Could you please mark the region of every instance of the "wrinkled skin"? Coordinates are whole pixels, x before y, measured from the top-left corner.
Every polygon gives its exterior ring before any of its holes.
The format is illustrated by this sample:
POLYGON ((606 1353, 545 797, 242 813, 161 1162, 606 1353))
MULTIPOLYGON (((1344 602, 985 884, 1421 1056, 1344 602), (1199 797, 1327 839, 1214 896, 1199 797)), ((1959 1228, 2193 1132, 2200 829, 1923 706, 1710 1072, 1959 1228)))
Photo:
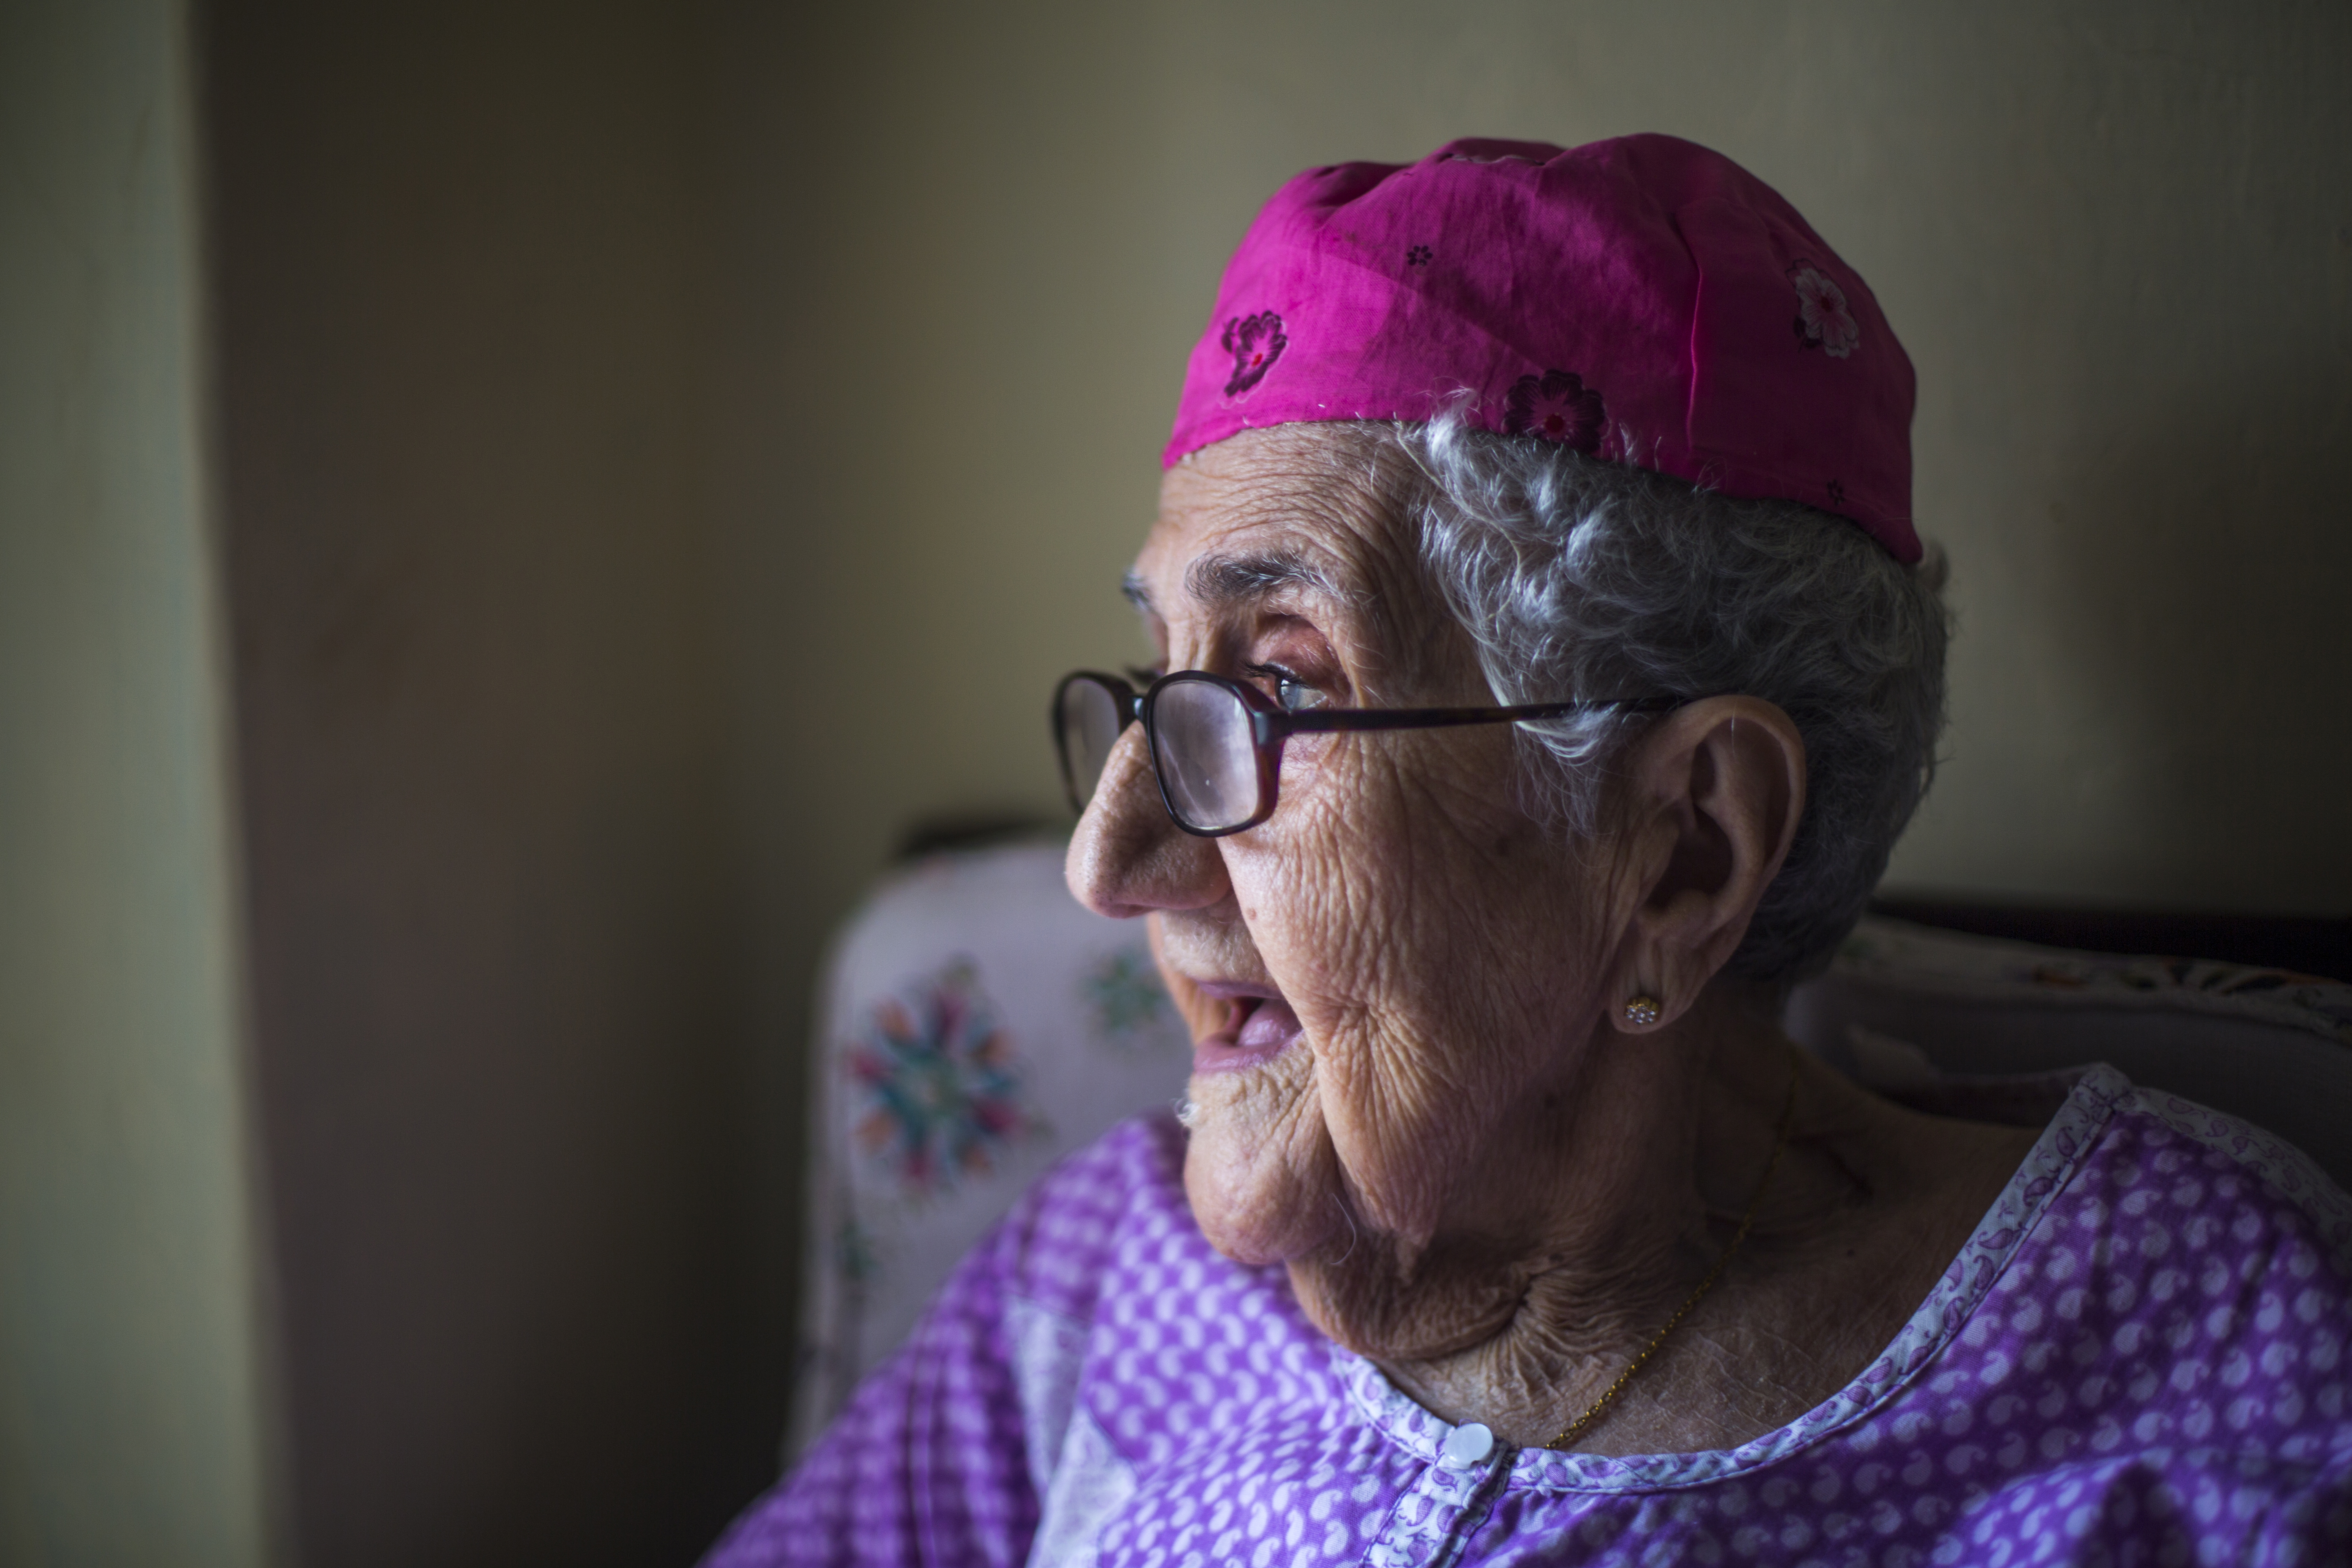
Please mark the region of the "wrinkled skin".
MULTIPOLYGON (((1150 917, 1154 952, 1197 1040, 1186 1187, 1205 1237, 1237 1261, 1283 1264, 1309 1318, 1449 1420, 1483 1420, 1507 1442, 1543 1443, 1599 1396, 1723 1251, 1764 1173, 1792 1093, 1795 1131, 1735 1267, 1576 1446, 1608 1454, 1727 1447, 1786 1423, 1843 1385, 1906 1321, 2030 1145, 2032 1134, 1923 1117, 1880 1100, 1793 1051, 1775 1026, 1771 998, 1720 973, 1794 834, 1805 788, 1801 741, 1784 713, 1759 700, 1724 696, 1662 717, 1635 747, 1600 836, 1579 841, 1523 811, 1507 726, 1293 738, 1284 754, 1276 811, 1260 826, 1214 841, 1180 832, 1156 795, 1139 727, 1121 739, 1069 851, 1072 891, 1099 913, 1150 917), (1664 1004, 1655 1026, 1627 1025, 1620 1005, 1643 992, 1664 1004)), ((1467 640, 1426 592, 1409 531, 1382 508, 1366 447, 1343 426, 1291 426, 1235 437, 1171 470, 1130 583, 1167 668, 1201 668, 1254 681, 1277 700, 1392 708, 1491 703, 1467 640), (1208 572, 1220 560, 1255 563, 1250 574, 1208 572)))

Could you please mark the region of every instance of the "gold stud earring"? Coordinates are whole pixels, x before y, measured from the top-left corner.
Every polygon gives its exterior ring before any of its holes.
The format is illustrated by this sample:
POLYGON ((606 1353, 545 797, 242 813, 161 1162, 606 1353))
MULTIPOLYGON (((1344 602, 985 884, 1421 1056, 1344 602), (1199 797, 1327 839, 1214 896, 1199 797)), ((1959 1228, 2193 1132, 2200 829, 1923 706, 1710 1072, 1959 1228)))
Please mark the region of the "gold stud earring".
POLYGON ((1640 994, 1624 1002, 1622 1012, 1625 1022, 1637 1026, 1646 1026, 1655 1024, 1662 1015, 1662 1007, 1658 1000, 1645 994, 1640 994))

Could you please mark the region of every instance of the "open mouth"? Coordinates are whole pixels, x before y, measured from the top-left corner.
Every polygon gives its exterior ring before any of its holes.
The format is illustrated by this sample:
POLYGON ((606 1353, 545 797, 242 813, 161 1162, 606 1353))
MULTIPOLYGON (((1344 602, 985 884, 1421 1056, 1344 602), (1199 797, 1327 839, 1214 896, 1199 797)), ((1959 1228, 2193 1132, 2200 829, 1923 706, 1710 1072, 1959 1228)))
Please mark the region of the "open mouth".
POLYGON ((1279 996, 1236 995, 1224 998, 1227 1014, 1222 1027, 1195 1044, 1194 1068, 1201 1072, 1232 1070, 1253 1067, 1272 1059, 1300 1038, 1304 1029, 1294 1010, 1279 996))

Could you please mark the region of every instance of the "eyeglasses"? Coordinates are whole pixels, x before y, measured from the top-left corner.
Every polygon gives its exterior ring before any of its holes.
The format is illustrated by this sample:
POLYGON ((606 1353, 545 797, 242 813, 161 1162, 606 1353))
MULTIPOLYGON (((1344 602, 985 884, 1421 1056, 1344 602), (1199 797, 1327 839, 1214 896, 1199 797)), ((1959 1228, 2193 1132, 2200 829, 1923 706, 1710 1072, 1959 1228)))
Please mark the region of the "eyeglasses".
POLYGON ((1170 816, 1187 833, 1211 838, 1237 833, 1265 821, 1275 809, 1279 761, 1284 742, 1293 734, 1436 728, 1555 718, 1609 706, 1652 711, 1680 706, 1682 698, 1612 699, 1487 708, 1282 710, 1254 686, 1203 671, 1184 669, 1157 678, 1141 691, 1122 677, 1087 670, 1065 676, 1055 694, 1051 718, 1066 789, 1072 807, 1082 814, 1093 796, 1112 749, 1131 723, 1142 722, 1158 788, 1170 816))

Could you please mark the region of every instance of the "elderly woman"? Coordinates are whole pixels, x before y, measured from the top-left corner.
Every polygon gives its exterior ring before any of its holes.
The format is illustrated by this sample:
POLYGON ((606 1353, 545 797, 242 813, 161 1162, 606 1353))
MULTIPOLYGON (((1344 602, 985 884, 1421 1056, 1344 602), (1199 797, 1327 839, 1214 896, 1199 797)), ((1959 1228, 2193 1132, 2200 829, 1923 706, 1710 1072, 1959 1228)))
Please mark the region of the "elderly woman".
POLYGON ((1103 915, 1143 918, 1197 1044, 1180 1114, 1129 1122, 1047 1177, 955 1274, 924 1322, 799 1468, 721 1541, 713 1563, 2343 1563, 2352 1530, 2352 1429, 2345 1362, 2352 1206, 2289 1147, 2094 1068, 2032 1127, 1920 1115, 1867 1092, 1791 1046, 1776 1023, 1788 984, 1822 963, 1856 917, 1928 779, 1942 709, 1946 612, 1909 519, 1910 366, 1864 284, 1778 195, 1722 157, 1664 137, 1582 146, 1460 141, 1416 164, 1309 170, 1279 192, 1244 239, 1189 370, 1155 522, 1126 585, 1160 655, 1154 672, 1071 677, 1055 711, 1080 824, 1067 859, 1072 891, 1103 915))

